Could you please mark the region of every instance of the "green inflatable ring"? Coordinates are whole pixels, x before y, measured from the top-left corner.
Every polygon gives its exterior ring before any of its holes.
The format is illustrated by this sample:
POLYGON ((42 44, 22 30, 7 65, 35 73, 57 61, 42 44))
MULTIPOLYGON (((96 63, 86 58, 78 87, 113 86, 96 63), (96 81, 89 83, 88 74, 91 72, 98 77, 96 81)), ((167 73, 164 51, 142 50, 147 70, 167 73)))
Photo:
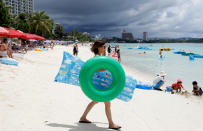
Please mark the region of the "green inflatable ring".
POLYGON ((82 66, 79 77, 80 85, 82 89, 86 96, 95 101, 100 102, 107 102, 112 100, 118 96, 122 91, 124 87, 125 83, 125 73, 121 65, 115 60, 109 57, 103 56, 98 56, 89 60, 82 66), (97 88, 93 85, 92 78, 95 72, 101 69, 105 69, 111 72, 113 79, 111 86, 105 89, 101 89, 97 88))

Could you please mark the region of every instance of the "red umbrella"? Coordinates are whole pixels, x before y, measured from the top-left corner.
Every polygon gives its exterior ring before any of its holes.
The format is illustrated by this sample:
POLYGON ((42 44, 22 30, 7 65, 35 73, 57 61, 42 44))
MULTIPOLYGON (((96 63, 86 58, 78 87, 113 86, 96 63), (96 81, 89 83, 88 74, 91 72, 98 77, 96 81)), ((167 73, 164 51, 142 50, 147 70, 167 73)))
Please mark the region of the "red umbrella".
POLYGON ((45 40, 45 38, 40 36, 38 36, 36 35, 38 40, 45 40))
POLYGON ((1 36, 12 38, 18 38, 23 36, 23 33, 12 29, 7 28, 3 28, 9 33, 3 34, 1 36))
POLYGON ((3 27, 0 27, 0 36, 2 36, 12 38, 14 37, 15 38, 30 39, 41 40, 45 40, 45 38, 37 35, 25 33, 21 32, 23 31, 15 30, 3 27))
POLYGON ((23 32, 23 36, 20 38, 25 39, 34 39, 34 36, 32 34, 24 33, 23 32))
POLYGON ((0 28, 0 36, 3 36, 9 33, 5 28, 1 27, 0 28))

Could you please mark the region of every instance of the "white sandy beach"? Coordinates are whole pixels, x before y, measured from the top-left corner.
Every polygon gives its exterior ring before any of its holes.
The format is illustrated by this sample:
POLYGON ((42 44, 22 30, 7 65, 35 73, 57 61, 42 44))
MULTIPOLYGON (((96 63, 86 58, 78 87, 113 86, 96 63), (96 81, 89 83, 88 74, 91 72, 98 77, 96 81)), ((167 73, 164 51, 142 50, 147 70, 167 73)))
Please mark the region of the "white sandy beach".
MULTIPOLYGON (((100 103, 94 107, 87 118, 95 123, 92 124, 79 124, 78 121, 83 112, 90 100, 83 93, 80 87, 64 84, 54 82, 54 79, 59 70, 62 61, 63 51, 68 51, 72 53, 72 47, 56 46, 54 50, 50 50, 46 52, 29 51, 20 62, 18 67, 0 64, 0 131, 82 131, 101 131, 108 130, 108 123, 105 115, 104 104, 100 103)), ((178 130, 187 131, 203 131, 203 103, 202 98, 191 96, 188 97, 150 90, 150 91, 135 89, 134 97, 131 101, 126 103, 117 99, 112 101, 112 112, 115 123, 122 126, 122 131, 180 131, 178 130)), ((133 72, 125 66, 124 67, 126 74, 133 76, 140 80, 151 80, 150 77, 138 71, 133 72)), ((88 47, 79 47, 79 57, 85 61, 93 56, 88 47)))

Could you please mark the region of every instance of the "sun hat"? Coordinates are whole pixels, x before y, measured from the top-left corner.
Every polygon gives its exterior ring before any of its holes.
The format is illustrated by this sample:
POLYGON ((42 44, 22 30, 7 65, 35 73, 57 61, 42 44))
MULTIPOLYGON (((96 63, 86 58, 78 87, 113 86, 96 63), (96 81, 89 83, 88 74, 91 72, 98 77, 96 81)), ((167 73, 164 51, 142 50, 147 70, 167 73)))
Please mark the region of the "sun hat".
POLYGON ((177 83, 181 83, 180 82, 182 83, 182 80, 180 78, 179 80, 178 78, 177 83))
POLYGON ((160 74, 157 75, 161 76, 166 76, 167 74, 163 71, 161 71, 160 74))

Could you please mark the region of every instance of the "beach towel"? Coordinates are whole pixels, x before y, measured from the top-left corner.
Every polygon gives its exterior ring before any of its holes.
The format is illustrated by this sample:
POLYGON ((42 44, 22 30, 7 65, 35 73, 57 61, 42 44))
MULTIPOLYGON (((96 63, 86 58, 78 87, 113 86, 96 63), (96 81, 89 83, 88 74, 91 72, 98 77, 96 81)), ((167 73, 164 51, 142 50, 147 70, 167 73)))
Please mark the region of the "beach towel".
MULTIPOLYGON (((73 85, 80 86, 79 79, 80 70, 82 66, 85 62, 84 62, 78 57, 74 56, 67 52, 64 52, 63 57, 62 63, 58 73, 55 78, 55 82, 59 82, 73 85)), ((92 80, 94 85, 98 88, 103 89, 108 88, 111 84, 113 78, 112 77, 110 72, 108 71, 103 71, 101 72, 96 72, 93 77, 92 80)), ((126 81, 125 86, 123 90, 119 96, 117 98, 123 101, 127 102, 132 99, 134 91, 135 90, 137 81, 133 77, 127 76, 126 77, 126 81)))
POLYGON ((17 60, 10 58, 0 58, 0 63, 8 65, 18 66, 19 62, 17 60))

